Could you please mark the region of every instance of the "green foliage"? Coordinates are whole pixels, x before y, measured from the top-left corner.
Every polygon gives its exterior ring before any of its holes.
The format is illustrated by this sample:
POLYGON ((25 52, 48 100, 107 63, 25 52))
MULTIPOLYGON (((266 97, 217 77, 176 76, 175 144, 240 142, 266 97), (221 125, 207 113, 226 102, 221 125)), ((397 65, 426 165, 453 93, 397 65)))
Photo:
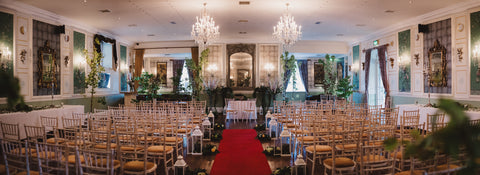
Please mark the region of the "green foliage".
POLYGON ((2 86, 0 86, 0 96, 2 97, 6 96, 7 98, 7 111, 13 111, 11 112, 22 111, 27 111, 27 112, 32 110, 32 108, 26 105, 24 101, 23 97, 20 93, 20 87, 18 78, 12 76, 12 74, 8 73, 7 70, 0 70, 0 84, 2 84, 2 86))
POLYGON ((190 85, 192 89, 193 94, 192 94, 198 101, 201 90, 202 92, 203 86, 202 88, 203 80, 202 72, 203 66, 207 63, 207 59, 209 54, 209 49, 207 48, 201 52, 201 54, 197 63, 194 62, 193 59, 186 59, 186 64, 190 71, 192 72, 193 76, 193 80, 190 85))
POLYGON ((157 93, 157 92, 160 88, 160 86, 161 82, 156 80, 153 74, 149 74, 148 72, 143 72, 141 76, 139 77, 135 77, 135 80, 138 81, 139 86, 137 90, 138 94, 142 95, 146 95, 146 101, 151 101, 158 96, 157 93))
MULTIPOLYGON (((94 47, 93 56, 91 58, 87 50, 84 50, 84 54, 86 57, 86 61, 90 69, 90 71, 87 76, 85 80, 85 82, 86 88, 90 88, 90 94, 91 100, 90 107, 92 113, 93 111, 93 97, 96 92, 95 90, 98 86, 99 80, 100 82, 100 74, 104 72, 105 70, 103 66, 101 65, 101 61, 103 57, 101 53, 99 53, 94 47)), ((99 40, 95 38, 95 42, 99 45, 99 40)))
POLYGON ((336 90, 337 82, 336 83, 337 72, 335 69, 335 56, 330 56, 328 53, 325 57, 325 60, 323 60, 319 59, 318 62, 324 65, 325 76, 323 82, 323 87, 325 91, 325 94, 330 95, 334 95, 336 90))
POLYGON ((350 83, 350 76, 347 76, 339 81, 338 83, 336 93, 337 91, 337 96, 343 98, 343 99, 347 99, 349 96, 353 94, 353 87, 350 83))
MULTIPOLYGON (((284 84, 289 81, 290 77, 293 75, 295 75, 296 70, 296 66, 297 62, 294 55, 289 56, 289 52, 285 50, 284 54, 281 55, 281 65, 284 69, 284 70, 287 74, 288 75, 282 74, 283 78, 283 84, 284 84)), ((293 76, 293 88, 296 89, 296 78, 297 77, 293 76)), ((284 87, 283 89, 284 93, 286 91, 286 87, 284 87)))
POLYGON ((278 168, 274 171, 273 170, 272 175, 291 175, 292 171, 291 172, 291 168, 290 166, 286 166, 288 167, 278 168))
POLYGON ((170 78, 172 81, 173 87, 177 87, 173 89, 173 93, 176 94, 180 94, 178 93, 184 91, 184 87, 180 84, 181 81, 182 69, 177 69, 176 72, 177 72, 176 75, 170 78))
MULTIPOLYGON (((476 174, 480 168, 480 144, 480 124, 470 124, 470 120, 461 106, 457 105, 456 101, 449 99, 440 99, 438 107, 446 113, 451 118, 447 126, 433 132, 425 137, 420 137, 420 133, 411 133, 414 141, 411 143, 401 143, 406 145, 404 156, 408 157, 410 156, 417 157, 423 160, 432 159, 436 153, 443 153, 457 159, 460 152, 465 152, 466 157, 465 162, 466 162, 465 167, 459 174, 476 174)), ((389 139, 389 142, 385 141, 384 144, 386 148, 392 148, 399 144, 395 141, 389 139)), ((432 123, 433 126, 436 123, 432 123)))

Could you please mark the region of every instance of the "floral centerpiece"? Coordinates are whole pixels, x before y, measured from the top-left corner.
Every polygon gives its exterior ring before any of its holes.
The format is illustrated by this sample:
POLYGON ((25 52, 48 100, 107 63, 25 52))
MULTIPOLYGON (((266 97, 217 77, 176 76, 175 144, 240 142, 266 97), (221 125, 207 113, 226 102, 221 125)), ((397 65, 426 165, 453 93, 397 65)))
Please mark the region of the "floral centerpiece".
POLYGON ((259 131, 265 131, 266 129, 265 124, 263 123, 261 124, 259 124, 255 125, 254 129, 258 132, 259 131))

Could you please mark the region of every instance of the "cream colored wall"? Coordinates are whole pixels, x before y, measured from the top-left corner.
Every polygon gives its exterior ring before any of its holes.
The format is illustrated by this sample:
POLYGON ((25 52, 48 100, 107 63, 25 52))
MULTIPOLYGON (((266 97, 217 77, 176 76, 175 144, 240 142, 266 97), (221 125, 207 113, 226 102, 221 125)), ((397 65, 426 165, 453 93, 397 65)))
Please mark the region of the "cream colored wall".
MULTIPOLYGON (((108 37, 117 38, 118 61, 120 61, 120 45, 127 46, 127 62, 130 58, 132 51, 131 43, 123 41, 122 39, 90 27, 86 27, 70 20, 52 13, 33 7, 26 7, 22 6, 6 8, 0 6, 0 11, 12 14, 14 15, 14 69, 14 74, 19 80, 20 88, 20 94, 23 95, 26 102, 53 100, 51 96, 33 96, 33 86, 35 86, 33 79, 33 52, 37 51, 32 49, 33 35, 33 19, 55 25, 65 25, 65 34, 60 34, 60 51, 57 52, 61 60, 59 63, 61 67, 61 90, 60 94, 54 96, 54 100, 77 98, 84 98, 85 94, 73 94, 73 31, 84 33, 86 36, 86 47, 89 51, 93 51, 93 35, 99 33, 108 37), (25 49, 27 51, 25 63, 20 62, 20 52, 25 49), (27 32, 23 35, 19 32, 22 25, 27 32), (67 55, 70 61, 65 65, 64 59, 67 55), (68 36, 68 41, 64 38, 68 36)), ((107 89, 97 89, 97 96, 114 94, 118 94, 120 90, 120 68, 117 68, 117 71, 111 71, 112 76, 111 83, 111 88, 107 89)), ((6 98, 0 98, 0 104, 6 103, 6 98)))
MULTIPOLYGON (((431 98, 447 97, 462 100, 480 101, 480 96, 474 95, 470 95, 470 62, 469 45, 470 13, 480 11, 480 7, 471 8, 471 6, 466 7, 457 7, 453 14, 452 12, 444 9, 442 13, 438 13, 427 15, 420 19, 414 20, 388 32, 370 35, 369 37, 358 42, 352 43, 349 48, 349 66, 352 62, 352 47, 356 45, 360 45, 360 51, 373 47, 373 41, 378 39, 381 45, 388 43, 392 44, 388 46, 387 55, 387 61, 388 77, 390 85, 391 95, 394 96, 423 98, 428 98, 428 93, 424 93, 423 80, 423 58, 427 56, 423 54, 423 34, 418 32, 417 24, 427 24, 451 18, 452 24, 452 47, 451 57, 452 59, 452 93, 448 94, 431 94, 431 98), (398 47, 398 32, 411 29, 411 53, 410 57, 411 65, 411 92, 399 92, 398 87, 398 55, 397 51, 398 47), (463 58, 460 62, 457 52, 458 47, 463 49, 463 58), (419 63, 417 66, 414 57, 415 54, 419 54, 419 63), (394 58, 394 64, 393 69, 390 65, 390 58, 394 58), (458 29, 458 25, 464 25, 463 30, 458 29), (464 8, 460 11, 458 8, 464 8)), ((360 70, 360 91, 364 92, 365 71, 360 70)), ((365 54, 361 52, 361 63, 365 60, 365 54)), ((350 77, 353 74, 349 72, 350 77)))

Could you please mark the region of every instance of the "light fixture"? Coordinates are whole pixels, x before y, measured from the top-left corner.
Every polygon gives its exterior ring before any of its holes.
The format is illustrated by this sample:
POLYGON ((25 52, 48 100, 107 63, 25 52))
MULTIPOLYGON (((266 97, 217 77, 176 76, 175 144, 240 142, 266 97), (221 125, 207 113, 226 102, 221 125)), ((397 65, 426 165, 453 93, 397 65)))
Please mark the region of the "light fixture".
POLYGON ((282 43, 284 47, 288 47, 291 46, 301 38, 301 34, 302 34, 301 30, 301 26, 299 26, 295 23, 294 18, 289 12, 288 9, 289 3, 287 3, 286 6, 286 10, 282 17, 280 17, 280 21, 278 23, 274 28, 273 37, 282 43))
POLYGON ((213 18, 208 15, 206 8, 206 3, 203 3, 204 6, 202 10, 200 18, 197 15, 196 20, 196 24, 192 25, 192 29, 191 36, 200 47, 201 49, 202 50, 219 38, 219 27, 215 25, 213 18))
POLYGON ((393 70, 394 64, 394 58, 390 57, 392 58, 389 58, 391 67, 393 70))

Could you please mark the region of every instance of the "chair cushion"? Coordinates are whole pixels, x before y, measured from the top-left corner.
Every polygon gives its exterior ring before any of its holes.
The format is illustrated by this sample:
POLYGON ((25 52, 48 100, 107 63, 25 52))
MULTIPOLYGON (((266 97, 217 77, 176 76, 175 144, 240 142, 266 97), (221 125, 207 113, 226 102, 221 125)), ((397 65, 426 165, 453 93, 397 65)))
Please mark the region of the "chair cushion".
MULTIPOLYGON (((24 154, 26 153, 26 149, 25 148, 21 148, 20 151, 18 147, 17 149, 12 150, 12 153, 17 153, 15 154, 19 153, 24 154)), ((29 152, 32 153, 36 152, 36 149, 31 149, 33 148, 29 149, 29 152)))
POLYGON ((147 151, 150 152, 157 153, 166 151, 167 152, 172 151, 173 149, 173 147, 169 146, 151 146, 149 147, 148 147, 147 151))
MULTIPOLYGON (((340 168, 347 167, 351 167, 355 165, 355 162, 352 160, 348 158, 342 157, 337 157, 339 158, 335 158, 335 167, 340 168)), ((333 162, 333 159, 331 158, 327 158, 329 159, 325 159, 323 162, 325 165, 332 166, 333 162)))
MULTIPOLYGON (((35 171, 31 170, 30 173, 30 175, 39 175, 41 174, 37 171, 35 171)), ((25 171, 17 173, 14 175, 25 175, 29 174, 25 171)))
POLYGON ((46 140, 46 143, 53 144, 55 144, 55 140, 56 141, 59 143, 64 143, 65 140, 60 138, 54 139, 56 138, 50 138, 46 140))
MULTIPOLYGON (((126 162, 124 165, 124 170, 129 171, 145 171, 144 166, 145 163, 142 161, 129 161, 131 162, 126 162)), ((147 170, 151 169, 155 167, 155 164, 152 162, 146 162, 146 166, 147 170)))
POLYGON ((335 148, 339 150, 348 150, 355 149, 357 148, 357 144, 347 144, 343 145, 336 145, 335 148))
POLYGON ((301 131, 303 130, 292 130, 292 133, 295 134, 309 134, 310 132, 306 130, 301 131))
POLYGON ((365 162, 377 161, 381 161, 385 160, 385 157, 378 155, 365 155, 367 156, 359 157, 357 159, 357 161, 361 162, 363 158, 364 163, 365 162))
POLYGON ((401 152, 397 152, 395 156, 396 159, 402 159, 403 155, 403 153, 401 152))
POLYGON ((412 173, 409 169, 408 171, 404 171, 396 173, 395 175, 423 175, 425 171, 421 170, 414 170, 412 173))
MULTIPOLYGON (((177 132, 180 133, 187 133, 187 130, 188 129, 178 129, 177 132)), ((188 130, 189 133, 191 131, 189 130, 188 130)))
POLYGON ((298 137, 296 138, 300 141, 313 141, 314 140, 314 136, 304 136, 302 137, 298 137))
POLYGON ((430 168, 429 171, 439 171, 450 170, 460 168, 460 166, 453 164, 447 165, 449 164, 442 164, 444 165, 439 165, 434 168, 430 168))
MULTIPOLYGON (((98 144, 94 146, 94 148, 101 149, 106 149, 107 148, 107 144, 105 143, 101 144, 98 144)), ((110 144, 111 149, 115 149, 117 146, 117 144, 113 143, 110 144)))
POLYGON ((143 137, 139 137, 138 140, 141 141, 150 141, 157 140, 153 137, 147 136, 148 137, 141 136, 143 137))
MULTIPOLYGON (((40 158, 45 159, 50 159, 55 157, 55 152, 50 152, 44 153, 46 152, 40 152, 40 158)), ((37 153, 33 153, 32 156, 32 157, 37 158, 38 156, 38 154, 37 153)))
MULTIPOLYGON (((94 161, 92 161, 96 163, 96 166, 100 166, 105 167, 107 166, 107 160, 109 159, 101 159, 99 160, 95 161, 97 162, 94 161)), ((113 160, 113 166, 115 167, 120 165, 120 161, 118 160, 113 160)))
POLYGON ((138 150, 136 151, 143 150, 143 147, 139 147, 127 146, 121 146, 120 149, 122 151, 133 151, 138 150))
MULTIPOLYGON (((76 160, 75 155, 71 155, 67 156, 67 162, 71 164, 75 164, 76 162, 76 160)), ((80 154, 80 163, 83 163, 81 164, 85 163, 85 159, 82 154, 81 156, 80 154)), ((62 160, 65 160, 65 158, 62 158, 62 160)))
POLYGON ((165 142, 179 142, 183 141, 183 138, 181 137, 166 137, 161 139, 162 141, 165 140, 165 142))
POLYGON ((309 146, 305 148, 306 150, 310 152, 314 152, 315 149, 316 151, 317 152, 325 152, 330 151, 333 149, 330 146, 326 145, 311 145, 313 146, 309 146))

